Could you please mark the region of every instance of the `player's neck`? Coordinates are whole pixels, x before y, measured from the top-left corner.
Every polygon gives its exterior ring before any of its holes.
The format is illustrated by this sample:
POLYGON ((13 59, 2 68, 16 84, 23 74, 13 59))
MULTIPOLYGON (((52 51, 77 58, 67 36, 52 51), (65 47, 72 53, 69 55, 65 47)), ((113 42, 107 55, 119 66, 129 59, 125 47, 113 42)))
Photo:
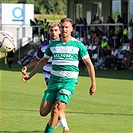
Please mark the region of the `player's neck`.
POLYGON ((61 37, 61 41, 64 43, 66 43, 72 39, 72 37, 71 36, 64 38, 65 37, 61 37))

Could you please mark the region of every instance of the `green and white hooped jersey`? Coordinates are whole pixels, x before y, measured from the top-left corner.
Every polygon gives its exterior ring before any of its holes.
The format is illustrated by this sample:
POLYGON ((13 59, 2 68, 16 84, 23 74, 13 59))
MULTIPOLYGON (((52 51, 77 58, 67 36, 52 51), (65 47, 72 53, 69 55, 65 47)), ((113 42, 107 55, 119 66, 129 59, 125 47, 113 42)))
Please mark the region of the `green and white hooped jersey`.
POLYGON ((83 43, 73 38, 68 42, 66 43, 62 43, 61 41, 57 40, 52 41, 48 46, 44 54, 44 57, 49 58, 52 56, 52 65, 51 78, 54 82, 64 82, 64 83, 69 81, 72 82, 77 82, 78 77, 79 73, 79 67, 78 69, 79 63, 79 57, 81 57, 83 59, 88 57, 89 56, 88 52, 85 47, 83 43), (57 78, 57 81, 56 80, 57 78))

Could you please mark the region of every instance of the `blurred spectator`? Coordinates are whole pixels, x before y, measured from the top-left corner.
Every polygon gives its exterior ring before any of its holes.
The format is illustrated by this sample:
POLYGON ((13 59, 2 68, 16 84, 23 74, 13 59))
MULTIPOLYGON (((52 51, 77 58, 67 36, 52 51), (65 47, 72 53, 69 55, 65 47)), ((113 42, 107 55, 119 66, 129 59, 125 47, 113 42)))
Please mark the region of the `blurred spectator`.
POLYGON ((120 53, 116 47, 112 47, 111 50, 111 64, 113 65, 113 69, 116 70, 117 70, 117 68, 119 64, 118 64, 122 59, 122 57, 120 53), (118 61, 119 61, 119 62, 118 63, 118 61))
POLYGON ((38 35, 38 31, 39 33, 38 28, 38 21, 36 17, 34 20, 34 22, 36 27, 35 28, 35 34, 38 35))
POLYGON ((102 68, 106 69, 110 69, 111 63, 110 56, 111 58, 111 53, 110 49, 109 49, 105 46, 103 49, 103 53, 101 58, 100 58, 99 62, 95 64, 95 69, 98 69, 102 67, 102 68))
MULTIPOLYGON (((112 18, 111 16, 108 16, 107 24, 115 24, 115 22, 112 18)), ((115 26, 109 26, 109 33, 111 30, 115 31, 115 26)))
POLYGON ((49 21, 48 23, 46 17, 43 22, 44 28, 44 40, 47 40, 48 38, 48 31, 49 21))
POLYGON ((115 40, 114 36, 115 38, 115 31, 114 30, 110 30, 109 34, 108 41, 110 47, 114 47, 115 43, 114 45, 115 41, 114 38, 115 40))
POLYGON ((94 45, 98 45, 99 43, 99 39, 96 33, 94 33, 92 37, 92 44, 94 45))
POLYGON ((96 16, 96 21, 95 19, 94 24, 101 24, 102 22, 100 18, 98 17, 100 16, 96 16))
POLYGON ((108 49, 109 47, 108 40, 109 39, 105 36, 102 37, 101 48, 107 47, 108 49))
POLYGON ((131 28, 131 34, 130 38, 133 38, 133 18, 129 21, 129 25, 131 28))
POLYGON ((80 24, 79 23, 79 19, 77 17, 74 24, 76 32, 80 33, 78 32, 80 32, 80 27, 76 25, 80 24))
POLYGON ((123 22, 126 27, 128 24, 128 17, 127 13, 124 13, 123 16, 123 21, 125 22, 123 22))
POLYGON ((84 30, 83 26, 84 27, 83 19, 81 17, 79 20, 79 25, 83 25, 80 27, 78 28, 80 28, 79 31, 80 37, 83 37, 84 35, 83 28, 84 30))
POLYGON ((133 55, 133 39, 132 37, 129 41, 130 53, 131 51, 132 57, 133 55))
MULTIPOLYGON (((96 21, 95 19, 94 24, 101 24, 102 22, 102 20, 98 17, 100 16, 96 16, 96 21)), ((102 26, 95 26, 95 30, 99 30, 102 31, 102 26)))
POLYGON ((128 29, 125 25, 125 27, 123 31, 123 38, 124 36, 123 40, 124 38, 123 42, 126 43, 128 42, 128 29))
POLYGON ((79 33, 76 29, 75 24, 73 24, 73 27, 72 36, 77 39, 79 38, 79 33))
POLYGON ((10 65, 13 63, 14 59, 14 50, 13 50, 9 52, 7 52, 7 61, 9 68, 13 67, 10 65))
POLYGON ((30 26, 32 26, 32 36, 33 38, 36 33, 37 35, 36 30, 35 26, 36 26, 35 22, 30 19, 30 26))
POLYGON ((38 20, 39 32, 39 34, 40 40, 44 41, 44 30, 43 21, 42 20, 38 20))
POLYGON ((95 14, 91 20, 91 23, 89 24, 94 24, 96 20, 96 16, 95 14))
POLYGON ((35 55, 37 51, 36 49, 31 46, 31 48, 27 53, 27 55, 26 55, 19 61, 16 62, 20 65, 24 64, 24 65, 29 63, 33 58, 35 55))
POLYGON ((130 52, 130 51, 125 49, 123 52, 123 59, 121 60, 121 64, 123 69, 129 69, 130 65, 131 67, 132 56, 130 52))
POLYGON ((86 28, 87 24, 87 21, 85 17, 83 19, 83 25, 84 25, 82 29, 84 35, 85 34, 86 36, 87 30, 87 26, 86 28))
POLYGON ((92 42, 91 32, 88 30, 88 32, 86 40, 87 45, 89 46, 92 42))
MULTIPOLYGON (((123 18, 119 15, 117 17, 117 23, 125 24, 124 23, 124 22, 123 18)), ((122 26, 117 27, 120 29, 117 30, 120 37, 122 37, 122 33, 123 29, 122 26)))
POLYGON ((117 17, 117 23, 124 23, 124 22, 123 18, 119 15, 117 17))

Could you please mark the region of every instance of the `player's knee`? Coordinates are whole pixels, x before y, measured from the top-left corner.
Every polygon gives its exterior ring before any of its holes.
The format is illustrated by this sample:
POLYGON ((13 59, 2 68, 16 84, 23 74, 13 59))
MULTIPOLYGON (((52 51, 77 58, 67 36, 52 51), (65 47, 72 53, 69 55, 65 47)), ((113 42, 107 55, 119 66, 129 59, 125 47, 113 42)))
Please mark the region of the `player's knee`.
POLYGON ((48 115, 50 113, 48 111, 42 110, 40 108, 40 115, 43 117, 48 115))
POLYGON ((52 110, 52 115, 55 116, 59 115, 60 111, 58 107, 58 105, 55 105, 52 110))

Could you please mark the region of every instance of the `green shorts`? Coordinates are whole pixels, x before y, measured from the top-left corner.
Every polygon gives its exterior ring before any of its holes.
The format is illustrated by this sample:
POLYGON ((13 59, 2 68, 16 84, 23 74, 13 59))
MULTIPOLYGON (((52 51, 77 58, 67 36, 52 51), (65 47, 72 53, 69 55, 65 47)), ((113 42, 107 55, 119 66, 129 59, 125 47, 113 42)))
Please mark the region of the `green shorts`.
POLYGON ((77 84, 73 83, 60 83, 56 84, 58 83, 52 84, 54 83, 50 84, 49 83, 48 88, 45 92, 44 90, 44 95, 42 99, 42 100, 47 101, 54 103, 58 100, 59 100, 67 104, 71 97, 74 91, 75 85, 77 84))

